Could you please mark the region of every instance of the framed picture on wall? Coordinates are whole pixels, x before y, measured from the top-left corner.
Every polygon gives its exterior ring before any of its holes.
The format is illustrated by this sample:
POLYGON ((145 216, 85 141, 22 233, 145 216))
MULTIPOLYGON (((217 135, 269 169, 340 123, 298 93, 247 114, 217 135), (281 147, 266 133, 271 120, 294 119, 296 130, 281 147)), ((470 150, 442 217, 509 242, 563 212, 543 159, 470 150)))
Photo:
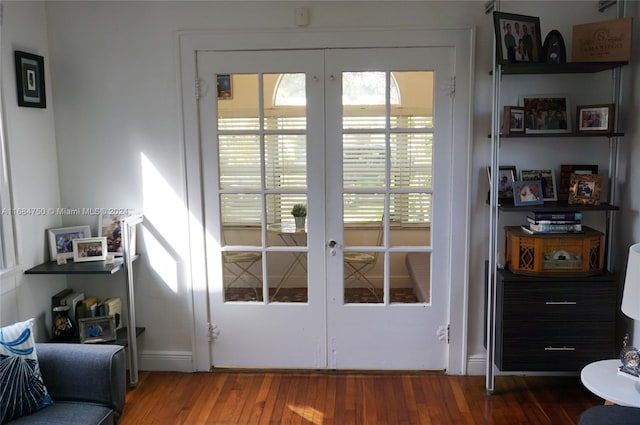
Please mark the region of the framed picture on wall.
POLYGON ((46 108, 46 97, 44 71, 44 57, 21 51, 14 51, 16 77, 18 105, 23 107, 46 108))

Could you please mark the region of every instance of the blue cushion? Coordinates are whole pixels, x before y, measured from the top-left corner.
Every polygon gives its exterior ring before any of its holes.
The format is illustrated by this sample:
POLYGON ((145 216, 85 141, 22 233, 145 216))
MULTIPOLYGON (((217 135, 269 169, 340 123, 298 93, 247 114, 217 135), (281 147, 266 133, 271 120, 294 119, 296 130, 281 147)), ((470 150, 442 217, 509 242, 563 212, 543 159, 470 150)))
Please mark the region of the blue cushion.
POLYGON ((33 331, 34 318, 29 320, 11 325, 0 329, 0 423, 4 423, 10 420, 30 413, 52 404, 52 400, 46 388, 42 379, 36 353, 33 331))

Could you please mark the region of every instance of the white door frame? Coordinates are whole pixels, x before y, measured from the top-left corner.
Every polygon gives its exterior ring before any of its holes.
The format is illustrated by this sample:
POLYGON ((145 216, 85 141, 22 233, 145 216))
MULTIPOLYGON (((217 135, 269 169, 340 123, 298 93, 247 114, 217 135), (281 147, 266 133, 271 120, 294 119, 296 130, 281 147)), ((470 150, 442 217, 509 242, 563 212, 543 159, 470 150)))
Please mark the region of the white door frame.
POLYGON ((455 49, 455 96, 453 118, 453 159, 450 169, 451 186, 457 189, 452 192, 451 245, 449 258, 456 260, 449 265, 451 281, 449 308, 450 339, 448 374, 465 374, 467 363, 468 269, 470 230, 470 165, 471 159, 472 103, 475 31, 468 29, 370 29, 321 31, 305 30, 275 31, 178 31, 175 37, 177 74, 182 118, 182 136, 184 140, 190 240, 190 263, 187 267, 188 279, 193 305, 192 359, 194 371, 208 371, 211 367, 210 338, 215 337, 215 329, 211 329, 208 322, 209 314, 203 206, 203 190, 201 178, 201 161, 198 116, 198 103, 196 97, 196 52, 210 50, 263 50, 348 48, 449 46, 455 49))

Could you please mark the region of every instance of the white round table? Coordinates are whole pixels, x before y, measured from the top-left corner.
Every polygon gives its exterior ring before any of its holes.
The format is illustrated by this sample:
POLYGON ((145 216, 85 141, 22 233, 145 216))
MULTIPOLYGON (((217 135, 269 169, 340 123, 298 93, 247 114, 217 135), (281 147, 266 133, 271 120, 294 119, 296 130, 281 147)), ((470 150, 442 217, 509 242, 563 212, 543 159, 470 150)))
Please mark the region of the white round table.
POLYGON ((617 405, 635 407, 640 407, 640 382, 635 380, 618 374, 618 369, 621 364, 620 359, 611 359, 599 361, 589 364, 582 369, 581 374, 581 380, 584 386, 593 393, 604 399, 617 405))

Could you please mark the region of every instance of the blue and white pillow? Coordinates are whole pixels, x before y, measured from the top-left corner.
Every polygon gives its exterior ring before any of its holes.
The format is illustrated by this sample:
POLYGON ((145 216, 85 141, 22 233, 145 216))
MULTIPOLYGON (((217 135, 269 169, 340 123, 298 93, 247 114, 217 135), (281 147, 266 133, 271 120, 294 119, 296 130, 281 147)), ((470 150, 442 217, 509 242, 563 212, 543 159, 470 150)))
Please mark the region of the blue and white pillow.
POLYGON ((33 331, 34 319, 29 319, 0 329, 0 424, 48 406, 53 402, 43 382, 36 353, 33 331))

